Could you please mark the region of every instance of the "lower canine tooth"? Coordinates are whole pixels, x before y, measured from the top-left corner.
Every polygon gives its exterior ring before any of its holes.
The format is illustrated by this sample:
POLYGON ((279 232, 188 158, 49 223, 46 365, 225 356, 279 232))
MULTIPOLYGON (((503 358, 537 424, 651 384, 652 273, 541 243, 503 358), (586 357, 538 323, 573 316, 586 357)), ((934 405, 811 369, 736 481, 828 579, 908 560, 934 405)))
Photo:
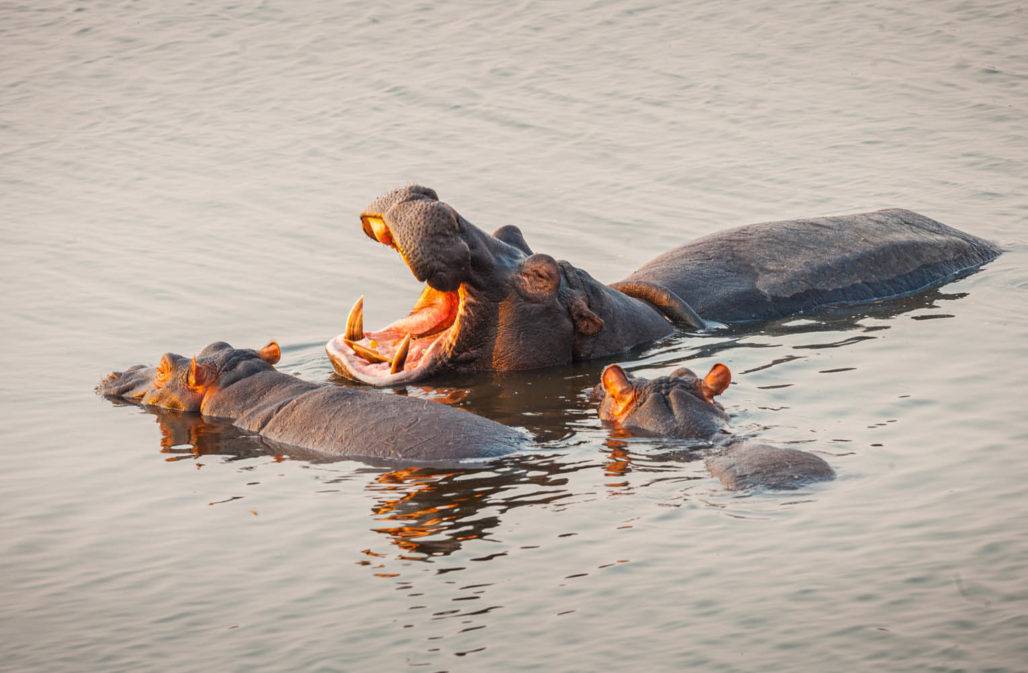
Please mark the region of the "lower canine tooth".
POLYGON ((400 343, 391 363, 390 368, 390 372, 394 374, 402 371, 409 351, 409 347, 411 339, 411 335, 407 334, 400 343))
POLYGON ((364 338, 363 323, 363 312, 364 298, 362 295, 353 306, 347 318, 344 339, 351 341, 358 341, 364 338))
POLYGON ((378 352, 369 348, 363 346, 349 339, 344 339, 344 342, 358 355, 369 362, 374 363, 386 363, 390 360, 378 352))

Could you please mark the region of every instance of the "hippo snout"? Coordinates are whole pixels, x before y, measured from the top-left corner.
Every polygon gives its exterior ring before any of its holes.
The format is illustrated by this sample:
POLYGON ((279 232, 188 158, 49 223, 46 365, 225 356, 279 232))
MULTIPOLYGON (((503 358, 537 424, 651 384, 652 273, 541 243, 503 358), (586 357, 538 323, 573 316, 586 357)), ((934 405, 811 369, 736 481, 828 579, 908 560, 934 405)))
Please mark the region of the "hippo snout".
POLYGON ((108 374, 101 380, 95 389, 97 393, 106 397, 117 397, 131 399, 137 399, 143 396, 153 380, 154 376, 154 369, 143 365, 136 365, 122 372, 115 371, 108 374))

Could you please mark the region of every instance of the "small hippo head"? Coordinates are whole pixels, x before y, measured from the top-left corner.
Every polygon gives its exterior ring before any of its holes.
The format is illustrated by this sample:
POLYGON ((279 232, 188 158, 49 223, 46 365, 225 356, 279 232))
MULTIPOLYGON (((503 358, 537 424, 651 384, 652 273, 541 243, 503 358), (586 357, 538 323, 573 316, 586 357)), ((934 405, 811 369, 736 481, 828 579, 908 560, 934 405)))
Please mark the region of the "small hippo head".
POLYGON ((147 406, 152 406, 181 411, 198 411, 206 395, 259 371, 268 369, 280 359, 281 351, 277 343, 273 341, 259 350, 235 349, 225 342, 217 342, 205 347, 194 359, 167 352, 155 367, 137 365, 122 372, 113 372, 107 375, 95 390, 106 397, 117 398, 147 406))
POLYGON ((668 375, 651 380, 633 378, 617 365, 607 366, 593 395, 600 401, 599 412, 601 419, 633 433, 639 434, 685 438, 711 439, 726 426, 728 415, 714 397, 722 393, 732 381, 729 368, 720 363, 714 365, 705 377, 701 378, 688 368, 678 368, 668 375))
MULTIPOLYGON (((427 187, 411 186, 392 191, 372 202, 360 217, 365 235, 397 252, 415 277, 427 284, 409 315, 377 330, 364 331, 362 296, 353 307, 346 322, 346 331, 325 344, 328 355, 338 374, 374 385, 399 385, 418 381, 442 372, 523 370, 570 363, 580 349, 590 348, 605 325, 594 287, 599 285, 588 275, 547 255, 533 253, 516 227, 504 226, 490 234, 473 225, 427 187)), ((657 337, 671 330, 658 314, 657 337)))

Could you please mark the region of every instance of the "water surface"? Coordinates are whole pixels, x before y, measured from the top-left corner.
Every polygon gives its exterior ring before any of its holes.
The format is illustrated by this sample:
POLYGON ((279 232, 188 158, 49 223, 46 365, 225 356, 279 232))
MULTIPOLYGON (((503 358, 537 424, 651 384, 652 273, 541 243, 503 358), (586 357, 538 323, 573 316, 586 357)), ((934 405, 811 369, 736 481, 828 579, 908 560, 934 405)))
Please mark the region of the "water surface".
POLYGON ((1019 671, 1028 659, 1028 425, 1025 402, 1028 181, 1028 16, 1019 3, 666 2, 464 3, 247 2, 40 2, 0 2, 0 447, 0 669, 13 671, 276 670, 1019 671), (519 224, 533 248, 579 264, 603 281, 617 281, 653 256, 699 235, 750 222, 903 206, 1002 243, 1009 251, 983 272, 914 299, 707 336, 673 338, 621 360, 643 376, 724 361, 737 376, 725 399, 737 433, 817 452, 837 469, 837 481, 789 493, 727 493, 708 476, 690 444, 616 437, 599 423, 587 397, 603 362, 538 373, 456 379, 408 389, 526 429, 538 438, 525 454, 468 470, 398 469, 284 457, 222 425, 111 404, 91 394, 101 374, 174 351, 190 355, 214 339, 252 348, 275 337, 285 346, 281 369, 315 381, 333 380, 323 348, 357 295, 367 294, 368 324, 379 324, 409 309, 419 288, 394 254, 363 236, 356 215, 375 195, 411 180, 427 184, 481 228, 519 224))

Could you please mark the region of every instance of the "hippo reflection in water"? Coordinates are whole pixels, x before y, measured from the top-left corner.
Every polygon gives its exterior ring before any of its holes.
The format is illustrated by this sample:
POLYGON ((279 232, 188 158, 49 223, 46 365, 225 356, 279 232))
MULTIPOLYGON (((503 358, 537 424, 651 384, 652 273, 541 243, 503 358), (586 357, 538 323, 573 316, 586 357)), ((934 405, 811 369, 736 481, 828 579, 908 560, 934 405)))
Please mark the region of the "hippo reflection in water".
POLYGON ((657 257, 621 282, 606 286, 572 265, 532 251, 518 228, 505 225, 490 235, 469 222, 427 187, 411 186, 392 191, 371 203, 361 218, 365 234, 398 252, 415 277, 427 285, 409 315, 380 329, 366 332, 363 322, 363 297, 353 306, 344 333, 328 342, 326 349, 335 369, 344 376, 374 385, 401 385, 449 372, 504 371, 540 368, 621 353, 671 334, 675 326, 702 331, 710 321, 732 324, 766 321, 837 305, 860 304, 909 295, 947 282, 968 273, 999 255, 1000 250, 990 243, 910 211, 895 209, 852 215, 750 225, 708 236, 657 257))
MULTIPOLYGON (((459 550, 469 541, 487 537, 501 522, 501 516, 510 510, 539 504, 539 499, 525 497, 526 489, 547 500, 568 498, 566 472, 591 467, 579 462, 568 465, 550 456, 515 452, 483 464, 440 465, 436 463, 413 466, 409 464, 349 457, 376 468, 362 473, 370 476, 363 485, 372 498, 371 512, 375 525, 371 529, 399 548, 400 560, 410 560, 411 555, 446 556, 459 550)), ((207 464, 205 458, 218 456, 230 462, 272 455, 278 461, 287 453, 289 459, 326 464, 341 458, 320 452, 298 450, 291 446, 286 453, 274 443, 233 426, 231 422, 149 405, 145 410, 154 416, 160 431, 160 446, 166 462, 194 461, 197 466, 207 464)), ((366 550, 359 554, 362 559, 368 559, 366 550)), ((367 548, 363 540, 359 548, 367 548)))
POLYGON ((526 437, 516 430, 467 412, 425 400, 310 382, 277 371, 272 367, 280 358, 280 347, 273 341, 260 350, 236 349, 223 342, 211 343, 192 359, 170 353, 164 355, 156 367, 135 366, 125 371, 110 373, 96 389, 105 396, 168 409, 198 412, 206 416, 231 420, 236 427, 258 434, 266 440, 326 455, 415 462, 456 461, 474 458, 487 458, 507 454, 522 446, 526 437))
MULTIPOLYGON (((713 366, 707 375, 701 378, 688 368, 679 368, 667 375, 650 380, 633 378, 617 365, 607 366, 594 392, 594 398, 599 400, 599 414, 602 420, 632 434, 710 440, 727 439, 728 414, 714 398, 724 392, 731 382, 731 372, 725 365, 718 363, 713 366)), ((822 458, 807 452, 742 441, 728 441, 706 460, 707 469, 730 490, 760 487, 779 489, 794 489, 806 483, 834 479, 834 471, 822 458)))

